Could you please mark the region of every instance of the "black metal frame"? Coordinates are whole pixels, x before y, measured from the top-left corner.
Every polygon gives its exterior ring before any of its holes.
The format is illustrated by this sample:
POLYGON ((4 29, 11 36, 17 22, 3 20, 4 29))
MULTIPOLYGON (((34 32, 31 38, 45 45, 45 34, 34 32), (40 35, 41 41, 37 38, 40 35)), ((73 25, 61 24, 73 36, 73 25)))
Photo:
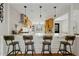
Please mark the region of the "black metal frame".
POLYGON ((59 23, 55 23, 55 33, 59 33, 60 31, 60 24, 59 23))
POLYGON ((71 48, 72 44, 73 45, 75 38, 75 36, 65 36, 65 40, 67 41, 60 41, 60 44, 59 49, 57 53, 61 52, 62 55, 72 55, 73 54, 71 48), (67 50, 67 46, 69 46, 70 50, 70 51, 67 50), (62 49, 61 50, 61 46, 62 44, 64 48, 62 49), (71 41, 71 43, 68 42, 71 41))
POLYGON ((29 52, 27 51, 32 51, 32 56, 35 52, 34 45, 34 42, 31 40, 33 40, 33 36, 31 35, 27 36, 29 35, 24 35, 23 38, 25 45, 25 55, 29 52), (31 49, 29 49, 29 46, 31 46, 31 49))
POLYGON ((45 50, 46 51, 50 52, 48 53, 51 54, 51 44, 52 36, 43 36, 43 40, 45 40, 43 42, 41 54, 45 55, 44 54, 45 50), (48 46, 48 49, 45 49, 45 46, 48 46), (49 41, 49 42, 48 43, 48 41, 49 41))
POLYGON ((20 52, 22 55, 22 50, 21 52, 19 42, 15 41, 12 40, 14 40, 14 36, 12 35, 8 35, 10 36, 4 36, 4 40, 5 40, 7 47, 8 45, 7 56, 11 55, 15 55, 15 56, 20 52), (10 46, 14 47, 13 48, 12 51, 9 52, 10 46), (16 49, 16 46, 17 44, 19 49, 16 49), (10 43, 7 42, 10 41, 10 43))

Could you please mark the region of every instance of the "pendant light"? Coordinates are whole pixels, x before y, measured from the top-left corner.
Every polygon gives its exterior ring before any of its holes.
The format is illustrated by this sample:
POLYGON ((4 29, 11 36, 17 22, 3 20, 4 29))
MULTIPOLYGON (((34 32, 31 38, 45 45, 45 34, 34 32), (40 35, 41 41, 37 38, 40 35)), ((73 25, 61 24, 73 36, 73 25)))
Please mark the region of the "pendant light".
POLYGON ((41 12, 42 5, 41 7, 40 5, 40 19, 42 17, 41 12))
POLYGON ((40 10, 40 16, 39 25, 41 22, 42 18, 42 14, 41 9, 42 11, 42 6, 39 6, 40 10))
POLYGON ((54 6, 54 12, 55 10, 54 18, 56 18, 57 17, 56 12, 56 8, 58 7, 54 6))
POLYGON ((24 6, 25 10, 25 17, 26 15, 26 10, 27 6, 24 6))
POLYGON ((39 6, 40 10, 40 19, 38 25, 39 32, 41 32, 42 28, 41 23, 42 14, 41 13, 42 6, 39 6))

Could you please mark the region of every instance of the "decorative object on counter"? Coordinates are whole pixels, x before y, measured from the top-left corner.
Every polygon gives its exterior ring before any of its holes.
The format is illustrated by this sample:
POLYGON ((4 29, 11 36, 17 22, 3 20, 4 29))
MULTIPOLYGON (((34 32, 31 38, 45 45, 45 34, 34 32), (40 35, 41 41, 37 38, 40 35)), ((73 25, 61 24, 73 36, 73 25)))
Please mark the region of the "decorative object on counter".
POLYGON ((2 24, 3 20, 3 12, 4 6, 3 5, 5 4, 1 3, 0 4, 0 20, 2 24))
POLYGON ((32 25, 32 32, 35 32, 35 27, 36 26, 32 25))
POLYGON ((17 34, 17 31, 13 30, 12 29, 12 34, 17 34))
POLYGON ((43 24, 40 24, 40 23, 36 25, 36 31, 37 33, 41 33, 42 31, 43 24))
POLYGON ((52 33, 53 32, 54 24, 54 19, 52 18, 48 18, 45 22, 45 33, 52 33))

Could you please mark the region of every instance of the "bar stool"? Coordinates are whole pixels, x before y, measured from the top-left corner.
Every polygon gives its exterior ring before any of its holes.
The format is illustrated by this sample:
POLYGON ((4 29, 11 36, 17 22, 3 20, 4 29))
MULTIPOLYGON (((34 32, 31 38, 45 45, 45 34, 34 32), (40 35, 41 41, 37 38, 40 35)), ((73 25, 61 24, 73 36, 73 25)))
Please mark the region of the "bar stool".
POLYGON ((12 35, 6 35, 5 37, 4 35, 4 40, 5 40, 7 47, 8 45, 7 55, 15 55, 16 56, 20 51, 21 55, 22 53, 20 49, 19 42, 18 41, 14 41, 14 36, 12 35), (11 52, 9 53, 10 46, 14 47, 13 48, 11 52), (18 49, 16 49, 16 47, 18 44, 18 49))
POLYGON ((42 44, 43 44, 42 48, 42 52, 40 53, 44 54, 44 51, 48 51, 50 55, 51 53, 51 44, 52 36, 49 36, 45 35, 44 37, 43 35, 43 40, 44 40, 42 44), (44 48, 47 46, 48 46, 48 49, 44 48))
POLYGON ((33 36, 31 35, 25 35, 24 34, 23 39, 25 43, 25 54, 29 53, 28 52, 28 51, 32 51, 32 55, 35 53, 34 44, 35 43, 31 40, 33 40, 33 36), (28 47, 31 46, 31 48, 28 47))
POLYGON ((65 40, 67 41, 60 41, 60 45, 59 49, 57 53, 61 52, 62 55, 65 55, 72 54, 71 46, 73 45, 75 38, 75 36, 65 36, 65 40), (67 50, 67 46, 69 46, 70 51, 67 50), (62 46, 61 45, 63 45, 63 49, 62 46))

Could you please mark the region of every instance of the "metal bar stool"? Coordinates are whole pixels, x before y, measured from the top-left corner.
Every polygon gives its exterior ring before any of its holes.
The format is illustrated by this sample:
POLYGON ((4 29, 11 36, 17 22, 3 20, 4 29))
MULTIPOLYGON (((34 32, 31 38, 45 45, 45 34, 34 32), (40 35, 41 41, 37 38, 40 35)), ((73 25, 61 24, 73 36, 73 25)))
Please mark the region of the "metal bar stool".
POLYGON ((48 51, 50 55, 51 53, 51 44, 52 36, 51 35, 49 36, 45 35, 44 37, 43 35, 43 40, 44 40, 42 44, 43 44, 42 48, 42 52, 40 53, 44 54, 44 51, 48 51), (47 46, 48 46, 48 49, 44 48, 47 46))
POLYGON ((67 55, 72 54, 71 46, 73 45, 75 38, 75 36, 65 36, 65 40, 67 41, 60 41, 60 44, 59 49, 57 53, 61 52, 62 55, 67 55), (67 50, 67 46, 69 46, 70 51, 67 50), (63 49, 62 46, 61 45, 63 45, 63 49))
POLYGON ((14 36, 12 35, 7 35, 3 37, 5 38, 4 39, 6 43, 6 44, 8 47, 7 55, 15 55, 16 56, 20 51, 21 55, 22 53, 20 49, 19 42, 18 41, 14 41, 14 36), (10 46, 14 47, 13 48, 11 52, 9 52, 10 46), (16 49, 16 46, 18 46, 18 49, 16 49))
POLYGON ((25 35, 24 34, 23 39, 25 43, 25 54, 29 53, 28 52, 28 51, 32 51, 32 55, 35 53, 34 44, 35 43, 31 40, 33 40, 33 36, 31 35, 25 35), (28 47, 31 46, 31 48, 28 47))

